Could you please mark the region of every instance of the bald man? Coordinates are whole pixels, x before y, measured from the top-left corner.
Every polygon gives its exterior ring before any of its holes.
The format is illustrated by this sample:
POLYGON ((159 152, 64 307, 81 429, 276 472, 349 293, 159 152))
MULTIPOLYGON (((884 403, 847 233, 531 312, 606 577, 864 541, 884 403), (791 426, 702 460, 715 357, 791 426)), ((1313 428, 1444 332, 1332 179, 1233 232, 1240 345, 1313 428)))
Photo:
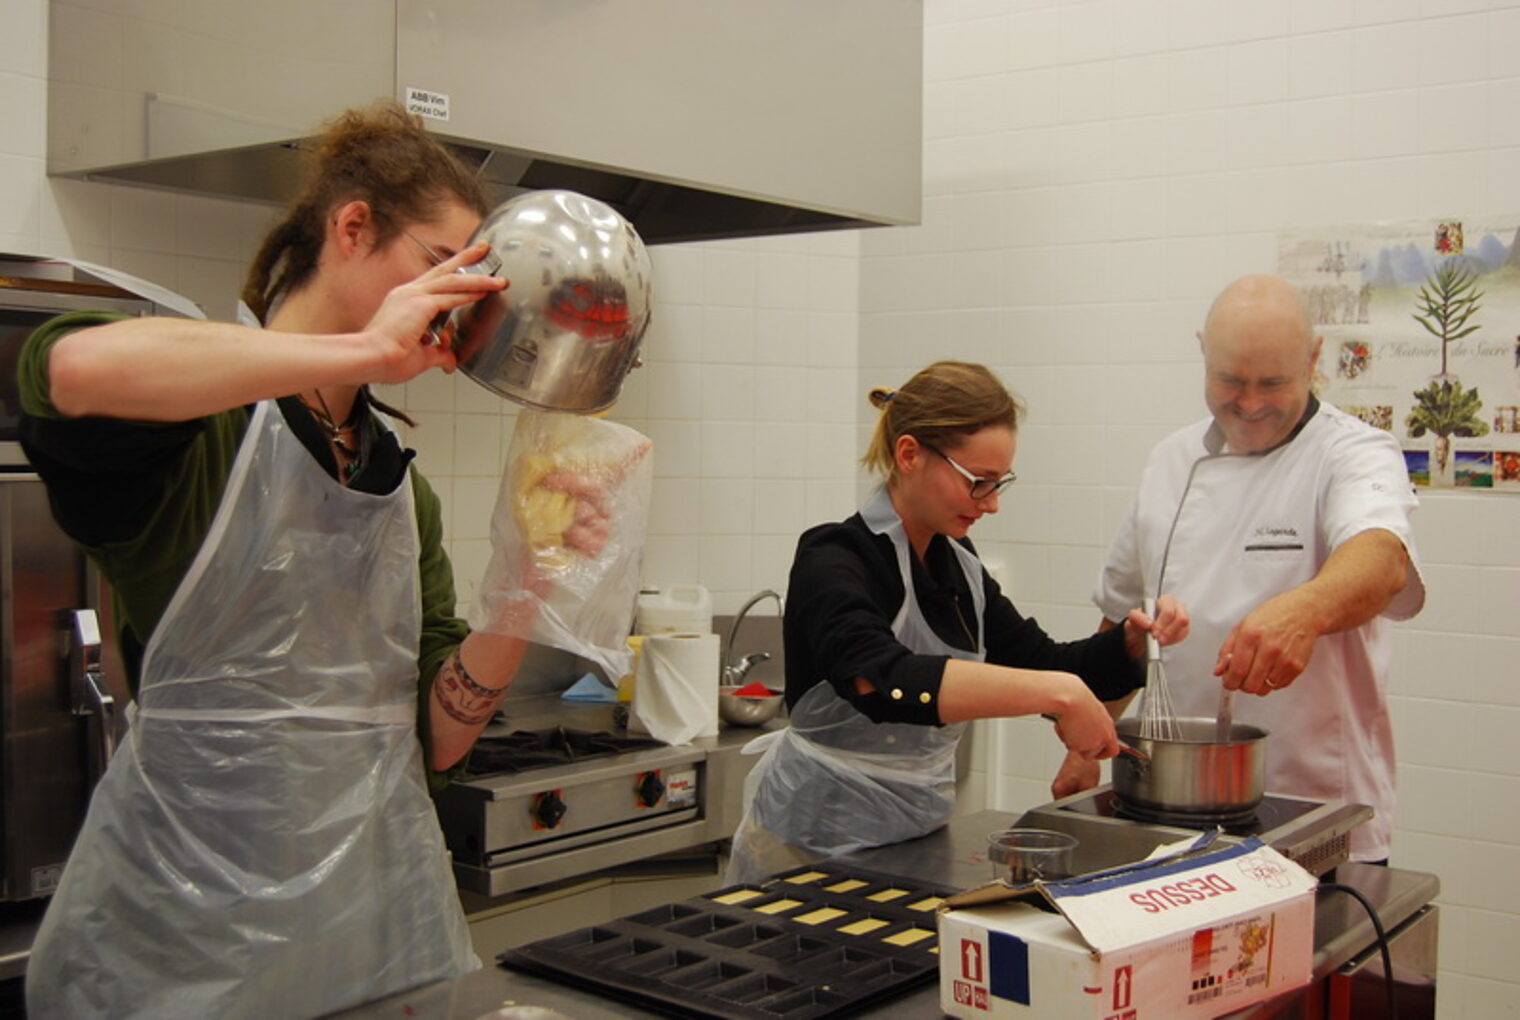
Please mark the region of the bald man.
MULTIPOLYGON (((1321 347, 1298 292, 1277 277, 1249 276, 1231 283, 1212 304, 1199 336, 1209 417, 1170 435, 1153 450, 1098 582, 1094 599, 1107 620, 1119 620, 1143 597, 1165 592, 1182 600, 1192 611, 1191 637, 1166 654, 1167 685, 1180 716, 1216 716, 1222 689, 1239 690, 1233 717, 1269 730, 1267 791, 1319 800, 1338 799, 1373 806, 1376 817, 1350 836, 1353 860, 1387 860, 1395 800, 1393 739, 1386 698, 1392 621, 1413 617, 1425 601, 1409 522, 1416 500, 1395 438, 1315 399, 1310 386, 1321 347)), ((1091 763, 1067 762, 1052 789, 1058 797, 1096 783, 1091 763)))

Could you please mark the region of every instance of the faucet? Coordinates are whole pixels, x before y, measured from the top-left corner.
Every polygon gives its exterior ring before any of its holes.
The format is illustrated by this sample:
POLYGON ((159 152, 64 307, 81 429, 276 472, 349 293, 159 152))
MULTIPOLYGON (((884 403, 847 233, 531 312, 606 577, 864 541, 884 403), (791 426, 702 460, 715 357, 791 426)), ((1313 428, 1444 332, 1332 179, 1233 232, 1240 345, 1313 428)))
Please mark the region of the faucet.
POLYGON ((781 595, 774 590, 764 589, 753 596, 739 609, 730 628, 727 645, 729 661, 722 669, 722 682, 728 685, 738 685, 743 683, 745 677, 753 666, 770 659, 770 653, 762 651, 748 654, 735 660, 735 641, 740 625, 749 611, 763 599, 772 598, 776 601, 779 615, 784 609, 781 595))

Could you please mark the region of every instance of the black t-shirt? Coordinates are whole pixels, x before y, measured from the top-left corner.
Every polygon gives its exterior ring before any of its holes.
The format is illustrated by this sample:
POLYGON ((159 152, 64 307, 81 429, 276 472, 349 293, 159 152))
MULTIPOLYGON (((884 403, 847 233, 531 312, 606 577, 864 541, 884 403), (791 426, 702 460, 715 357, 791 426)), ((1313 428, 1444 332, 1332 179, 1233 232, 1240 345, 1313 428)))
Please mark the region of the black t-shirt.
MULTIPOLYGON (((93 548, 132 540, 146 529, 163 504, 165 491, 180 470, 187 449, 209 427, 205 418, 159 424, 98 417, 70 418, 22 415, 20 437, 28 459, 47 484, 52 512, 62 530, 76 541, 93 548)), ((348 484, 351 489, 380 496, 393 492, 402 481, 415 452, 401 447, 393 431, 381 427, 361 391, 356 404, 360 466, 348 484)), ((337 462, 321 426, 298 399, 291 395, 276 402, 288 427, 331 477, 337 478, 337 462)), ((131 626, 119 629, 119 648, 134 692, 146 643, 131 626)))
MULTIPOLYGON (((890 627, 906 596, 891 538, 871 533, 859 513, 845 521, 817 526, 802 534, 791 570, 783 628, 788 706, 822 680, 873 721, 938 724, 938 692, 948 656, 915 654, 898 642, 890 627), (874 690, 866 695, 857 694, 853 679, 864 676, 874 690)), ((935 534, 922 562, 910 555, 913 583, 920 611, 936 635, 954 647, 975 651, 979 626, 985 632, 986 662, 1009 667, 1070 672, 1080 677, 1101 701, 1118 699, 1144 683, 1143 663, 1132 663, 1125 650, 1120 627, 1074 642, 1054 642, 1033 619, 1023 617, 984 570, 985 612, 977 621, 970 588, 947 537, 935 534)), ((974 553, 969 538, 960 543, 974 553)))
MULTIPOLYGON (((167 479, 178 467, 183 453, 206 427, 205 418, 164 424, 105 418, 51 418, 22 416, 21 439, 28 458, 48 484, 52 508, 64 532, 91 547, 139 534, 160 504, 167 479)), ((395 490, 415 453, 401 447, 392 431, 378 428, 362 391, 356 400, 360 467, 347 485, 357 491, 381 496, 395 490)), ((276 401, 286 424, 330 476, 337 478, 337 462, 321 427, 298 399, 291 395, 276 401)))

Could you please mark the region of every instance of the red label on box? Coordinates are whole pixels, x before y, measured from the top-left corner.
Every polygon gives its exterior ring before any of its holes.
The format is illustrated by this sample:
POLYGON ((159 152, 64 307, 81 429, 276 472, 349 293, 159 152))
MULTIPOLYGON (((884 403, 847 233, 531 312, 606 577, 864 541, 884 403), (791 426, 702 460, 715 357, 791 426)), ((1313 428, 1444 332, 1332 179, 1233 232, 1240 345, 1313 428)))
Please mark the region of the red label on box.
POLYGON ((1131 965, 1125 965, 1115 971, 1114 982, 1113 1008, 1117 1010, 1130 1006, 1132 999, 1132 993, 1133 969, 1131 965))
POLYGON ((980 983, 984 980, 983 971, 983 951, 979 941, 972 939, 962 939, 960 952, 962 975, 967 981, 980 983))
POLYGON ((989 1010, 988 995, 987 990, 984 986, 974 985, 964 981, 956 980, 953 984, 953 997, 956 1004, 971 1006, 982 1011, 989 1010))

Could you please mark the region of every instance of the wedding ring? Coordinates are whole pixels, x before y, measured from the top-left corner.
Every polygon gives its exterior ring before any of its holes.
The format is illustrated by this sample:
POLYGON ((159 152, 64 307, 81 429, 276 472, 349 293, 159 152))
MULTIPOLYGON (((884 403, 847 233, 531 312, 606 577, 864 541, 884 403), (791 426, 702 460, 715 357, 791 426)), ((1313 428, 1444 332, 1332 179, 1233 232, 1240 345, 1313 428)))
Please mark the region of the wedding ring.
POLYGON ((1265 685, 1270 689, 1277 690, 1284 686, 1273 682, 1272 678, 1269 677, 1264 679, 1265 685))

